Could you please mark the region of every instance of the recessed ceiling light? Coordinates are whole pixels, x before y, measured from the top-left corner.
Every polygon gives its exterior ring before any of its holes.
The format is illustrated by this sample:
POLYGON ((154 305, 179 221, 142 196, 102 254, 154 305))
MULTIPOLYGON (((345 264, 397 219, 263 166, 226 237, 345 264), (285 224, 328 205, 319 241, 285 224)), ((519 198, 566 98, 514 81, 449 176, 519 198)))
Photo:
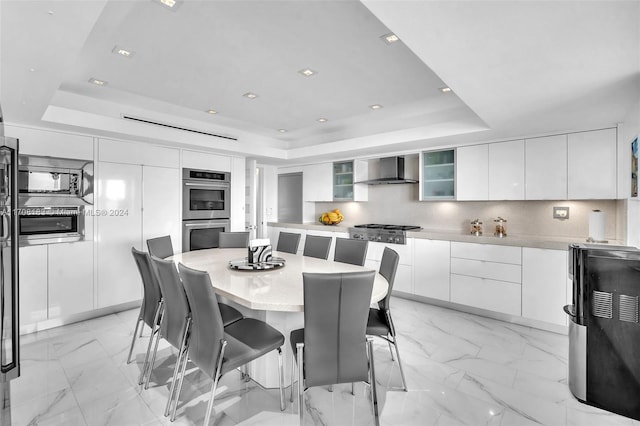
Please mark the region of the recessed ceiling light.
POLYGON ((166 8, 171 10, 175 10, 181 5, 182 1, 180 0, 154 0, 155 2, 160 4, 166 8))
POLYGON ((49 10, 48 13, 50 15, 54 15, 55 12, 53 10, 49 10))
POLYGON ((108 82, 103 80, 101 80, 94 78, 90 78, 88 81, 93 84, 100 86, 104 86, 108 84, 108 82))
POLYGON ((306 77, 309 77, 314 75, 318 73, 317 72, 309 68, 305 68, 305 69, 300 70, 297 72, 306 77))
POLYGON ((29 69, 30 72, 35 72, 36 70, 36 69, 32 67, 30 68, 29 69))
POLYGON ((439 89, 441 92, 446 93, 452 92, 452 89, 448 87, 443 87, 439 89))
POLYGON ((317 121, 323 123, 328 121, 328 119, 324 118, 318 118, 317 121))
POLYGON ((368 107, 374 110, 380 109, 384 107, 383 106, 379 104, 373 104, 375 105, 371 105, 368 107))
POLYGON ((210 110, 206 110, 206 112, 213 115, 218 113, 217 111, 213 109, 208 109, 210 110))
POLYGON ((397 42, 400 40, 398 36, 392 33, 391 33, 381 36, 381 37, 385 43, 390 44, 397 42))
POLYGON ((242 95, 243 96, 249 99, 254 99, 258 97, 258 95, 254 93, 250 92, 248 92, 242 95))
POLYGON ((128 58, 133 56, 134 54, 135 56, 135 52, 132 51, 127 49, 122 48, 118 46, 116 46, 112 49, 112 53, 114 53, 128 58))
POLYGON ((286 133, 288 131, 285 129, 278 129, 278 132, 282 133, 286 133))

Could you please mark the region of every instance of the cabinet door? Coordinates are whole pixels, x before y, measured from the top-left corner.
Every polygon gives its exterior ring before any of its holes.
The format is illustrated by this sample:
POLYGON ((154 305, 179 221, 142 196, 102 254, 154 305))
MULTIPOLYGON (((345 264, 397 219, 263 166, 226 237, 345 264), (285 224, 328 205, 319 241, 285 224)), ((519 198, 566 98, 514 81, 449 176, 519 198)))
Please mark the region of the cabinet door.
POLYGON ((210 170, 224 172, 231 172, 231 157, 196 151, 182 150, 182 168, 188 168, 210 170))
POLYGON ((175 252, 181 252, 181 208, 182 204, 181 193, 181 179, 179 169, 145 166, 142 170, 142 243, 146 252, 146 240, 165 235, 170 235, 175 252))
POLYGON ((138 143, 105 139, 100 139, 98 153, 100 161, 123 163, 138 165, 150 165, 154 166, 178 168, 180 161, 180 153, 178 149, 157 146, 145 143, 138 143))
MULTIPOLYGON (((359 182, 367 180, 369 175, 368 172, 368 161, 362 160, 354 160, 354 182, 359 182)), ((365 184, 354 184, 354 201, 368 201, 368 193, 369 185, 365 184)))
POLYGON ((505 142, 489 144, 489 200, 524 200, 524 181, 525 175, 524 140, 518 140, 505 142))
POLYGON ((49 319, 92 310, 94 301, 93 268, 93 241, 88 241, 65 244, 53 244, 48 247, 49 319))
MULTIPOLYGON (((243 157, 232 157, 231 185, 230 186, 231 190, 230 226, 230 230, 234 232, 244 232, 246 227, 245 224, 246 220, 245 213, 245 203, 247 203, 245 195, 245 187, 247 183, 247 173, 249 172, 246 168, 248 164, 243 157)), ((257 208, 254 204, 253 209, 257 208)), ((255 172, 251 176, 255 176, 255 172)))
POLYGON ((462 275, 451 274, 451 302, 457 303, 512 315, 517 316, 521 316, 521 285, 512 283, 462 275))
POLYGON ((546 137, 525 140, 525 199, 530 200, 563 200, 567 198, 567 135, 557 135, 546 137))
POLYGON ((303 201, 315 202, 318 201, 333 201, 333 188, 332 184, 333 180, 333 163, 322 163, 306 166, 303 169, 303 201))
POLYGON ((616 129, 606 129, 596 131, 568 134, 568 199, 615 199, 617 194, 616 190, 617 184, 616 174, 617 170, 616 164, 617 154, 616 129))
POLYGON ((488 200, 489 194, 489 185, 488 181, 489 171, 488 144, 480 145, 460 147, 456 150, 456 200, 488 200))
POLYGON ((131 247, 142 248, 142 216, 141 211, 142 189, 142 166, 100 162, 97 181, 97 209, 105 213, 97 217, 98 257, 97 308, 99 308, 142 299, 142 284, 131 253, 131 247), (110 214, 111 212, 124 214, 110 214))
POLYGON ((432 298, 448 301, 450 297, 450 241, 443 241, 420 239, 414 239, 414 290, 415 294, 432 298))
POLYGON ((19 291, 20 326, 31 324, 46 320, 48 316, 47 309, 47 245, 19 247, 19 281, 20 279, 19 291))
POLYGON ((561 325, 566 325, 566 315, 563 310, 563 306, 567 304, 566 294, 567 272, 567 252, 562 250, 553 250, 530 248, 523 248, 522 316, 538 320, 561 325))

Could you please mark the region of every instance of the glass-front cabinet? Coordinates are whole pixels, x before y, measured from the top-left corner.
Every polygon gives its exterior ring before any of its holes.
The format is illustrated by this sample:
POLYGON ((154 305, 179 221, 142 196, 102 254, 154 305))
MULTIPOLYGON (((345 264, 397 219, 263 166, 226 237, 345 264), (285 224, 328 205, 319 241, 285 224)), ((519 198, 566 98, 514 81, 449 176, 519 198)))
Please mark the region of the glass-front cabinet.
POLYGON ((342 162, 337 162, 333 163, 333 197, 335 201, 349 200, 350 202, 354 197, 354 165, 353 161, 346 161, 342 162))
POLYGON ((422 152, 420 158, 420 179, 421 183, 420 200, 432 200, 455 199, 455 149, 422 152))
POLYGON ((350 161, 333 162, 333 201, 367 201, 368 197, 368 186, 357 182, 365 181, 368 176, 368 162, 363 160, 348 160, 350 161))

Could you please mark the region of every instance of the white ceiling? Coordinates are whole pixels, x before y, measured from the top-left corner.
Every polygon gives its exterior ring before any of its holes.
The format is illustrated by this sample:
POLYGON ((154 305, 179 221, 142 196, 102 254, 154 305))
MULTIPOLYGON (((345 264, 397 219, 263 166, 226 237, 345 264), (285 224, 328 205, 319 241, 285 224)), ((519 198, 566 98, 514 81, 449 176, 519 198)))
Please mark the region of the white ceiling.
POLYGON ((532 1, 274 1, 185 1, 172 11, 153 0, 28 1, 0 0, 0 99, 7 122, 52 127, 102 135, 202 147, 252 156, 276 163, 387 154, 449 144, 503 139, 512 137, 614 126, 640 97, 640 1, 532 1), (234 141, 123 120, 123 114, 239 139, 234 141), (388 46, 379 37, 393 31, 402 41, 388 46), (130 59, 111 53, 116 45, 136 52, 130 59), (308 66, 319 74, 306 78, 296 72, 308 66), (87 82, 92 77, 108 81, 104 88, 87 82), (241 95, 250 91, 259 95, 251 101, 241 95), (438 89, 449 85, 455 93, 444 94, 438 89), (382 110, 370 110, 371 104, 383 104, 382 110), (218 111, 215 116, 205 113, 210 107, 218 111), (315 121, 321 117, 329 119, 325 124, 315 121))

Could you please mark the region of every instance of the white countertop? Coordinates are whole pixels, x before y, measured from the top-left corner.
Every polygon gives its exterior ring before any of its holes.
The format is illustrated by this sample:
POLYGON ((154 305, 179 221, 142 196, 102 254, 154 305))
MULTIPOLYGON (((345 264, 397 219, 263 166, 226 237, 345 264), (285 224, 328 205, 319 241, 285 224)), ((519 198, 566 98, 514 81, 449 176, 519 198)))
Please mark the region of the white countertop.
MULTIPOLYGON (((332 273, 337 272, 353 272, 374 269, 354 265, 274 251, 272 256, 284 258, 286 262, 285 266, 277 269, 264 271, 239 271, 230 269, 228 261, 247 257, 247 249, 208 249, 176 254, 171 259, 176 263, 180 262, 189 267, 208 272, 217 293, 239 304, 252 309, 274 311, 299 312, 304 310, 303 297, 303 285, 302 272, 332 273)), ((386 296, 388 287, 386 279, 378 273, 375 278, 371 301, 377 302, 386 296)))
MULTIPOLYGON (((491 234, 480 236, 476 236, 453 231, 433 230, 428 230, 424 229, 416 232, 407 232, 407 238, 426 239, 487 244, 514 246, 537 248, 562 250, 566 250, 569 244, 576 243, 585 243, 586 239, 575 237, 540 236, 526 235, 515 235, 509 234, 503 238, 495 237, 491 234)), ((308 223, 302 224, 275 222, 268 222, 269 226, 292 228, 311 230, 318 230, 348 233, 350 226, 346 226, 342 224, 334 225, 324 225, 317 223, 308 223)), ((615 245, 624 245, 624 241, 612 240, 608 244, 615 245)))

